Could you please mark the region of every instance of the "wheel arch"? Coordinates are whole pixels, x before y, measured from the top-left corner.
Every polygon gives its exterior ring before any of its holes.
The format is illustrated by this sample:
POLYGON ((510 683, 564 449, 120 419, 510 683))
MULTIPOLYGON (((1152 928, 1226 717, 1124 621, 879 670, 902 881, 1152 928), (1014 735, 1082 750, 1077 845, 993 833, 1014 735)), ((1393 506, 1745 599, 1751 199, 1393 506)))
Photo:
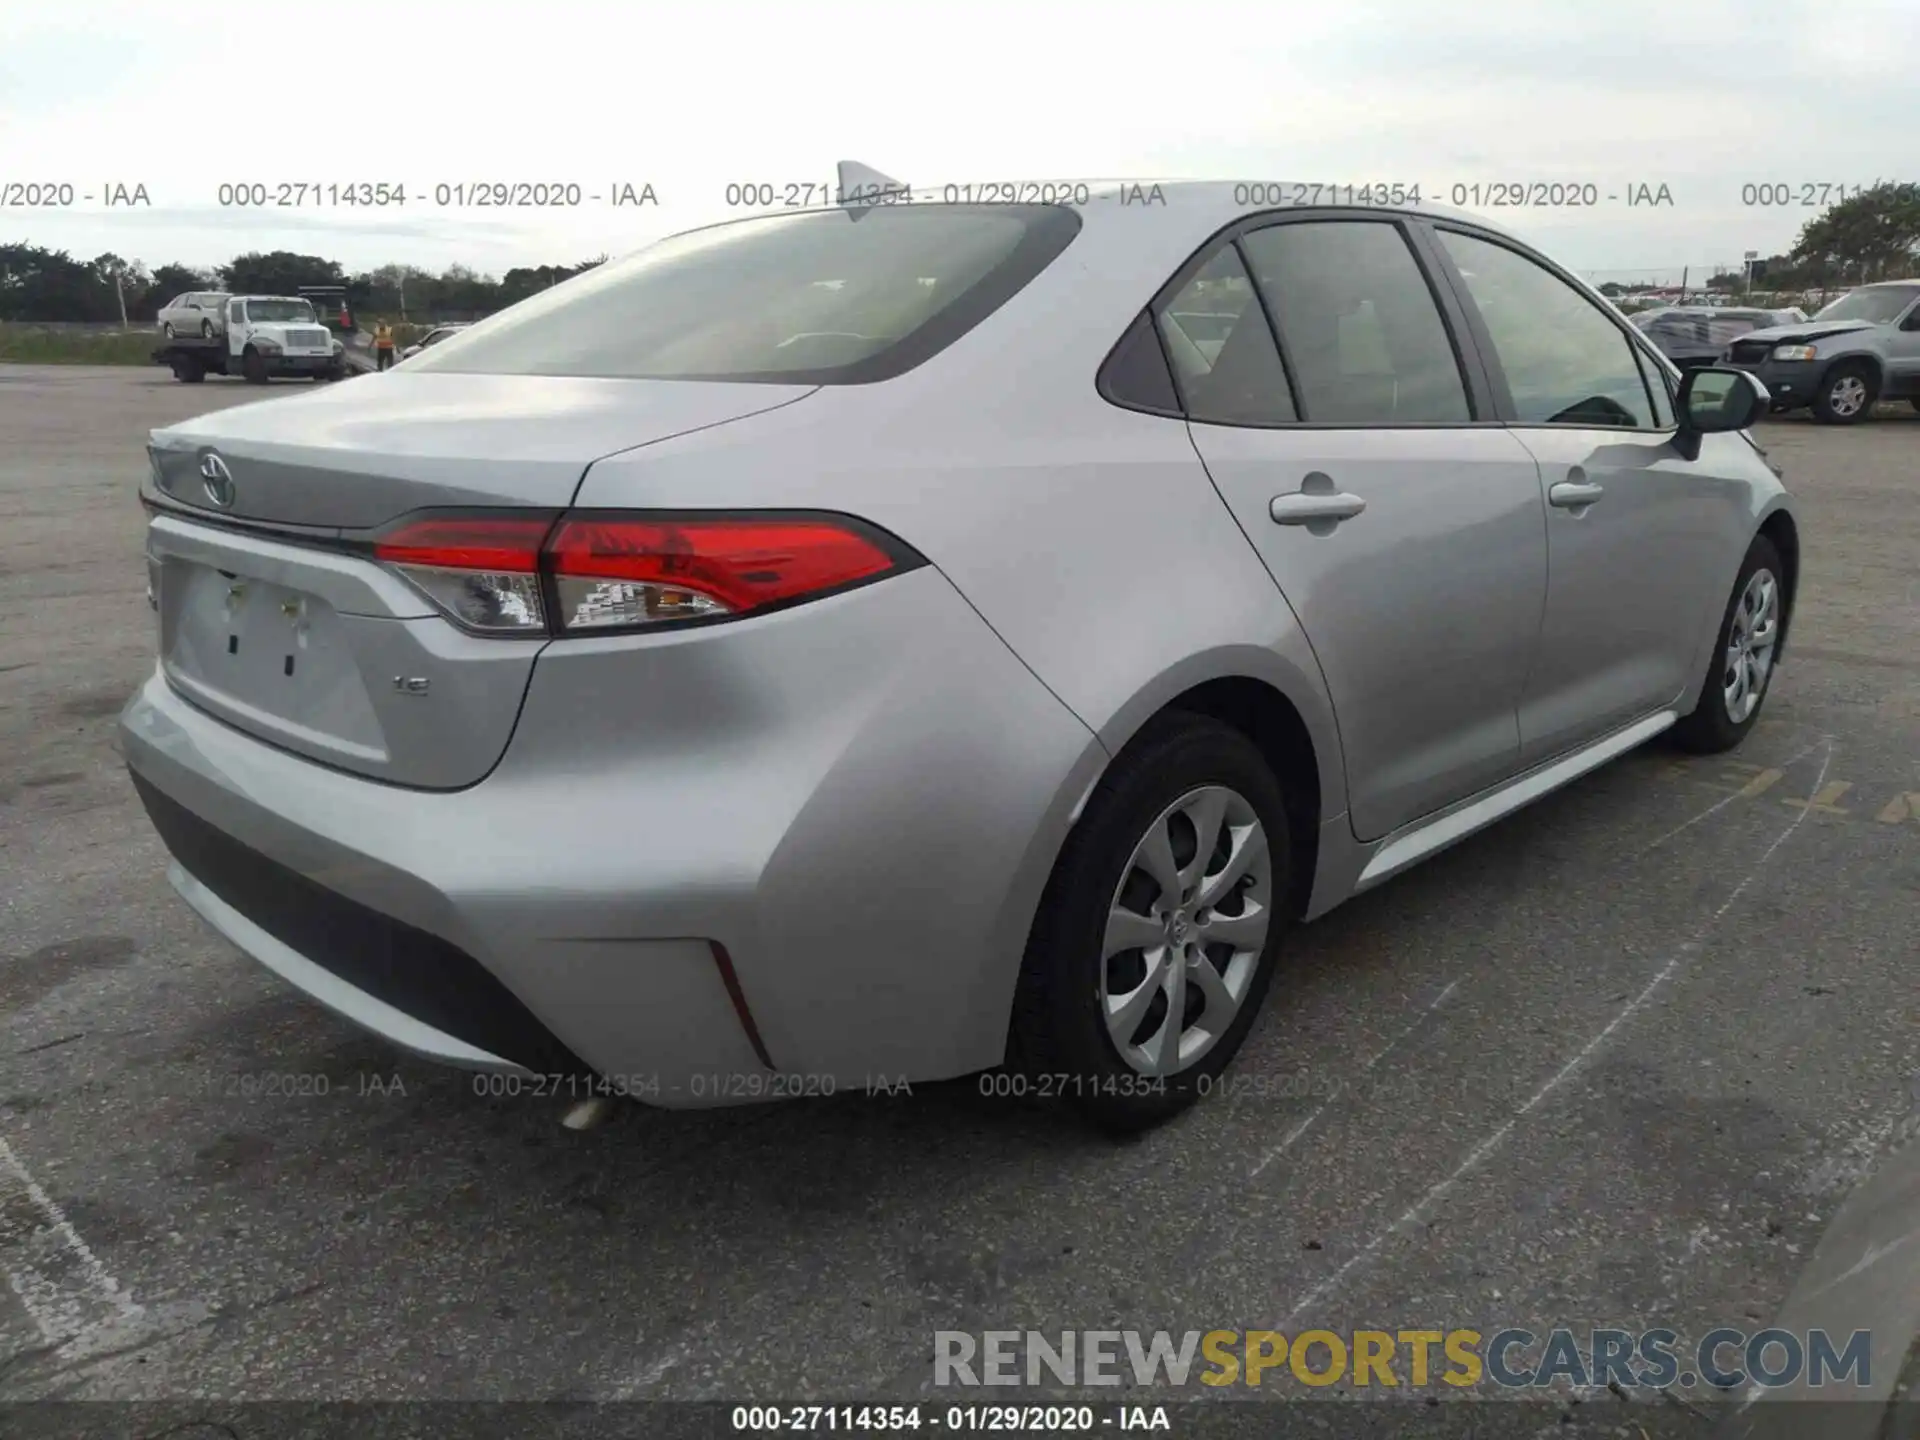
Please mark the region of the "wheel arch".
POLYGON ((1317 874, 1321 830, 1325 821, 1345 811, 1345 776, 1334 718, 1315 671, 1307 675, 1274 649, 1247 646, 1196 656, 1168 671, 1142 690, 1097 733, 1109 758, 1077 798, 1071 813, 1075 825, 1095 787, 1154 719, 1178 711, 1209 717, 1237 729, 1256 745, 1279 779, 1286 801, 1294 861, 1290 892, 1297 914, 1304 914, 1317 874))
MULTIPOLYGON (((1053 900, 1062 865, 1089 800, 1108 773, 1161 717, 1182 714, 1206 717, 1239 731, 1254 744, 1278 776, 1286 809, 1291 861, 1287 904, 1297 919, 1308 913, 1317 883, 1323 820, 1344 813, 1344 773, 1332 716, 1319 691, 1286 685, 1275 672, 1286 670, 1272 650, 1253 647, 1234 664, 1195 657, 1150 685, 1094 738, 1098 761, 1070 776, 1056 806, 1073 797, 1058 835, 1037 837, 1045 847, 1033 860, 1046 864, 1033 893, 1033 904, 1022 907, 1024 957, 1053 900)), ((1008 991, 1004 1013, 1007 1061, 1020 1064, 1015 1043, 1015 993, 1008 991)))
POLYGON ((1323 809, 1318 753, 1304 718, 1289 697, 1266 681, 1244 676, 1229 676, 1206 681, 1174 697, 1157 714, 1180 712, 1205 716, 1231 726, 1253 742, 1281 782, 1293 863, 1289 883, 1289 904, 1296 918, 1307 912, 1317 871, 1318 847, 1323 809))
POLYGON ((1780 555, 1783 573, 1781 578, 1786 591, 1786 602, 1781 620, 1780 633, 1775 647, 1774 660, 1776 666, 1785 656, 1794 616, 1797 610, 1797 586, 1800 574, 1800 542, 1798 526, 1790 510, 1780 505, 1763 518, 1757 532, 1771 541, 1780 555))
POLYGON ((1885 390, 1887 374, 1884 358, 1873 350, 1856 350, 1835 355, 1823 365, 1812 392, 1817 396, 1830 384, 1835 374, 1843 369, 1858 368, 1869 372, 1873 379, 1876 398, 1885 390))

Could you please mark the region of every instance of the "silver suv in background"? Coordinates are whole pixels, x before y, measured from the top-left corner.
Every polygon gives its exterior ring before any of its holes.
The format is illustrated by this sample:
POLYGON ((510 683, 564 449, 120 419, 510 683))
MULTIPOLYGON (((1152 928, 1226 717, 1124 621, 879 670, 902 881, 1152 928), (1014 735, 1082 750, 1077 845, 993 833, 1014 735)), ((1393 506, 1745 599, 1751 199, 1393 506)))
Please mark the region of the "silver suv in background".
POLYGON ((1730 343, 1723 362, 1754 374, 1770 392, 1776 412, 1809 407, 1817 421, 1830 424, 1852 424, 1866 417, 1878 401, 1904 398, 1920 410, 1920 278, 1863 285, 1831 303, 1805 323, 1757 330, 1730 343))

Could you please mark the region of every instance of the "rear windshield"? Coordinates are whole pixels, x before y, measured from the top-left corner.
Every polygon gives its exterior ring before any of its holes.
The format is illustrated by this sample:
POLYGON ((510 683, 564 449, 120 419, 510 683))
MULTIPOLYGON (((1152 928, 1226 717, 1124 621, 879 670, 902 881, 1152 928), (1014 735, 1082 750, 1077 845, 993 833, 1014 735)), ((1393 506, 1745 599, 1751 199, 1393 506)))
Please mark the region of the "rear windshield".
POLYGON ((948 205, 919 203, 758 218, 687 232, 569 281, 447 339, 409 365, 414 371, 805 384, 855 384, 887 379, 923 362, 978 324, 1042 271, 1079 232, 1079 215, 1059 206, 948 205))

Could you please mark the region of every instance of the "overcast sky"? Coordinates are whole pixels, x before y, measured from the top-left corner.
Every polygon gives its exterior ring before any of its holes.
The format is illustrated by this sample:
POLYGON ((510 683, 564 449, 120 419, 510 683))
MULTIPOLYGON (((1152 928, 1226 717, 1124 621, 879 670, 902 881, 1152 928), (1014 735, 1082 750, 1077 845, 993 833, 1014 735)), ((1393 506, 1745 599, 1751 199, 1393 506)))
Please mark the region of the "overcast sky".
POLYGON ((1811 210, 1742 205, 1743 183, 1843 185, 1920 179, 1920 4, 1913 0, 1602 0, 1478 5, 1223 3, 948 0, 682 0, 678 3, 498 0, 251 5, 92 0, 5 0, 0 6, 0 182, 72 183, 75 208, 0 210, 0 240, 210 267, 243 250, 283 248, 332 256, 353 271, 392 261, 488 270, 627 251, 659 235, 728 216, 728 183, 831 181, 833 161, 853 157, 914 184, 1098 175, 1416 183, 1444 202, 1453 186, 1507 180, 1593 183, 1598 208, 1487 212, 1589 275, 1673 271, 1787 249, 1811 210), (405 208, 222 209, 223 182, 404 185, 405 208), (490 212, 434 203, 435 187, 494 181, 578 183, 579 208, 490 212), (103 209, 99 198, 112 183, 145 186, 152 208, 103 209), (623 209, 584 198, 652 184, 659 206, 623 209), (1628 207, 1629 187, 1667 185, 1672 205, 1628 207))

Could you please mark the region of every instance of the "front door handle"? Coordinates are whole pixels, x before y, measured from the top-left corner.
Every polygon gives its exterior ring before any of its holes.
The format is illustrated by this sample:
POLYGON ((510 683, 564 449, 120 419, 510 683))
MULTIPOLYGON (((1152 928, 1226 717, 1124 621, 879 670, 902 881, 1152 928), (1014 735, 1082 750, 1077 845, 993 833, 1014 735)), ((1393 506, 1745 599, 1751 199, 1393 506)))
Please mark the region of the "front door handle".
POLYGON ((1355 517, 1365 510, 1365 501, 1359 496, 1343 492, 1317 493, 1302 492, 1274 497, 1269 506, 1270 517, 1275 523, 1285 525, 1311 525, 1317 522, 1337 523, 1355 517))
POLYGON ((1595 483, 1563 482, 1549 487, 1548 498, 1551 505, 1565 509, 1580 509, 1595 503, 1604 496, 1604 487, 1595 483))

